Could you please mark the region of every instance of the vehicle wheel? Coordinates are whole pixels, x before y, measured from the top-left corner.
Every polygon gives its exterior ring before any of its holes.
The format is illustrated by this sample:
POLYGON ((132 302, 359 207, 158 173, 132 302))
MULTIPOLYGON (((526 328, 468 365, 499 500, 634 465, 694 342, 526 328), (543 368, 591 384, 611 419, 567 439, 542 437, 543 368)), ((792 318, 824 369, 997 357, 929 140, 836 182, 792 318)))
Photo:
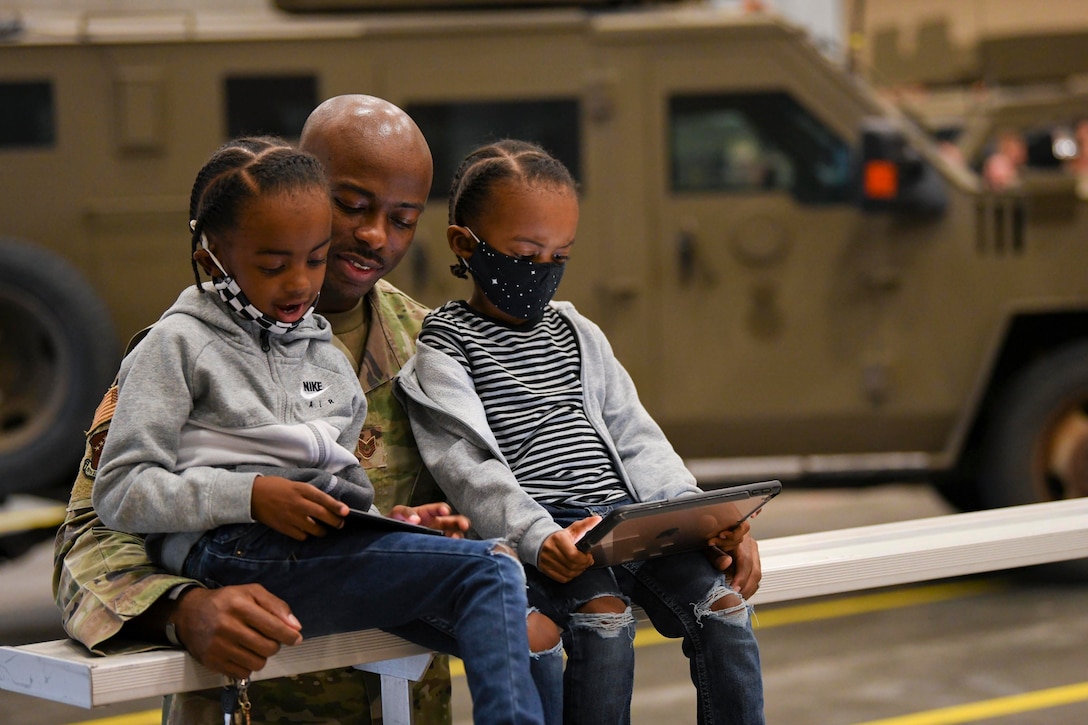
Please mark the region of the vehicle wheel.
POLYGON ((934 488, 943 499, 955 509, 961 512, 975 511, 984 508, 979 491, 979 478, 977 461, 964 461, 952 471, 939 475, 933 480, 934 488))
MULTIPOLYGON (((993 412, 983 446, 983 461, 979 493, 984 506, 992 508, 1088 496, 1088 342, 1077 342, 1058 349, 1033 363, 1016 376, 1002 392, 993 412)), ((1046 571, 1061 577, 1088 581, 1088 558, 1048 565, 1046 571)))
POLYGON ((65 494, 73 478, 84 447, 83 431, 89 426, 98 401, 115 372, 119 357, 117 337, 107 308, 82 275, 64 259, 44 249, 8 238, 0 238, 0 497, 13 493, 47 493, 63 487, 65 494))

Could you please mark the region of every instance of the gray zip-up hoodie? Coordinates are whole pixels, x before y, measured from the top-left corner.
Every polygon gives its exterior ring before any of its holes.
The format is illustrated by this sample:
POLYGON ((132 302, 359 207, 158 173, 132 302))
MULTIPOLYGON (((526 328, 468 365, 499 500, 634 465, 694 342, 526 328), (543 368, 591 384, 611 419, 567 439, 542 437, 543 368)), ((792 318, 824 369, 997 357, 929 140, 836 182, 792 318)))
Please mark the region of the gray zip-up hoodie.
POLYGON ((177 572, 189 547, 207 530, 225 524, 251 522, 251 494, 255 471, 309 481, 357 508, 369 508, 374 493, 353 452, 366 414, 366 401, 352 365, 335 345, 326 319, 316 314, 292 331, 275 336, 232 313, 208 284, 203 295, 194 286, 186 289, 121 364, 117 406, 101 457, 93 493, 93 505, 107 527, 143 534, 185 532, 168 538, 160 558, 177 572))
MULTIPOLYGON (((488 425, 485 410, 465 367, 444 353, 420 342, 415 356, 402 369, 397 379, 399 396, 405 403, 421 456, 455 508, 472 520, 474 530, 483 538, 507 538, 524 562, 535 565, 545 538, 562 529, 541 506, 520 488, 488 425)), ((573 325, 581 354, 581 376, 587 416, 619 465, 620 476, 636 501, 662 500, 700 491, 695 480, 651 416, 641 404, 630 376, 617 360, 602 330, 566 302, 551 302, 552 306, 573 325)))

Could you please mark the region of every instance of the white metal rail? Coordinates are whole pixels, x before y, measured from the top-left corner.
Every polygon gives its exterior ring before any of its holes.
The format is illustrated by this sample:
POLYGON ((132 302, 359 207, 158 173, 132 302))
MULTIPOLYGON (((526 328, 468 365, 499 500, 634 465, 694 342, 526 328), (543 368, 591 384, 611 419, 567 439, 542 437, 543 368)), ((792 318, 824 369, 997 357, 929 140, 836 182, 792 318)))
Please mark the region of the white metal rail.
MULTIPOLYGON (((899 522, 770 539, 759 542, 764 579, 753 603, 771 603, 1088 557, 1088 498, 899 522)), ((113 703, 220 686, 224 678, 203 667, 181 650, 167 650, 101 657, 89 654, 81 645, 65 640, 12 647, 0 647, 0 688, 86 708, 113 703)), ((427 651, 391 635, 372 630, 317 638, 279 652, 253 679, 264 679, 352 665, 382 674, 386 722, 411 723, 407 683, 420 677, 430 657, 427 651)))

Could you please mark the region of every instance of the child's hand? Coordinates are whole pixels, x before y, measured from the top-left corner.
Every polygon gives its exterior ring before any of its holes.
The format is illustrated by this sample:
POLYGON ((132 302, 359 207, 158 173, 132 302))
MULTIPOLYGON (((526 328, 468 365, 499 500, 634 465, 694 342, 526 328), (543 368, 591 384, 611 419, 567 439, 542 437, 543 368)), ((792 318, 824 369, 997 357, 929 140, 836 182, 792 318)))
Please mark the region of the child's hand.
POLYGON ((746 521, 731 529, 724 530, 709 539, 706 554, 712 565, 720 571, 727 571, 733 566, 734 558, 731 553, 736 551, 750 530, 750 524, 746 521))
POLYGON ((470 527, 470 521, 466 516, 453 514, 449 504, 438 502, 414 507, 403 505, 394 506, 389 515, 392 518, 402 520, 445 532, 446 536, 453 538, 463 538, 464 534, 470 527))
POLYGON ((308 535, 324 536, 326 532, 325 525, 335 528, 340 528, 349 509, 347 505, 309 484, 275 476, 258 476, 253 483, 251 498, 251 514, 254 519, 287 536, 300 541, 306 539, 308 535))
POLYGON ((546 539, 538 557, 537 568, 546 575, 562 583, 566 583, 579 575, 594 563, 591 554, 576 549, 576 544, 586 532, 600 522, 601 516, 592 516, 575 522, 565 529, 553 534, 546 539))
POLYGON ((721 531, 707 541, 708 546, 717 548, 723 552, 730 552, 736 549, 740 543, 750 530, 750 525, 748 521, 745 521, 733 528, 721 531))

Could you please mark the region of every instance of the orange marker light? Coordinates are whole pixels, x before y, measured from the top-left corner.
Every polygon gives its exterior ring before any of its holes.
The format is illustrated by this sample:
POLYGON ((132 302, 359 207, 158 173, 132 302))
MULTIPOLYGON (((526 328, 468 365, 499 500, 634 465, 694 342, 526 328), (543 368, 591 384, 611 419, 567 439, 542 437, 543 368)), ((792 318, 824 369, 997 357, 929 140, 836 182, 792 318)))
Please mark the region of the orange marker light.
POLYGON ((895 199, 898 193, 898 168, 894 162, 885 160, 871 160, 866 162, 864 170, 864 191, 865 197, 870 199, 887 200, 895 199))

